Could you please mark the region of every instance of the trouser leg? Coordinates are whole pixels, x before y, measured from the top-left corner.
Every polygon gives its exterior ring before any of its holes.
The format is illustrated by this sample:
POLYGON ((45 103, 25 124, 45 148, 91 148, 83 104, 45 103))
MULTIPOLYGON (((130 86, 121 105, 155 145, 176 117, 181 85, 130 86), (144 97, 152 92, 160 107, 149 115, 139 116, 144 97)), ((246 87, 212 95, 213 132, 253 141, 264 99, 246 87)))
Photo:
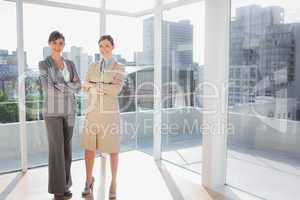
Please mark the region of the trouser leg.
POLYGON ((66 186, 67 190, 71 187, 72 183, 71 172, 72 152, 72 140, 74 125, 69 123, 68 117, 66 117, 65 116, 63 125, 64 129, 64 148, 65 164, 66 182, 66 186))
POLYGON ((58 193, 64 193, 66 190, 66 180, 65 165, 64 134, 63 121, 63 117, 45 117, 45 121, 47 130, 49 149, 49 165, 48 170, 49 168, 48 179, 48 192, 53 194, 58 193))

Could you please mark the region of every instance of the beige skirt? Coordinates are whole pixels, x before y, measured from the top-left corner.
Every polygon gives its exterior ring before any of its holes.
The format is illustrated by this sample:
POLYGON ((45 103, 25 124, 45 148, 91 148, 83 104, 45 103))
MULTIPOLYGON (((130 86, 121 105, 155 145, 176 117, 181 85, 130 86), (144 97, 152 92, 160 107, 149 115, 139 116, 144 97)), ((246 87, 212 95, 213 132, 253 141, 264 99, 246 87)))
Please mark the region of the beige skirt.
POLYGON ((84 149, 91 150, 98 150, 104 153, 116 153, 120 151, 121 136, 120 129, 120 113, 118 109, 113 105, 109 99, 106 99, 104 107, 110 109, 103 110, 99 110, 99 106, 97 102, 96 109, 92 109, 91 111, 87 113, 85 118, 83 130, 81 134, 80 142, 80 146, 84 149))

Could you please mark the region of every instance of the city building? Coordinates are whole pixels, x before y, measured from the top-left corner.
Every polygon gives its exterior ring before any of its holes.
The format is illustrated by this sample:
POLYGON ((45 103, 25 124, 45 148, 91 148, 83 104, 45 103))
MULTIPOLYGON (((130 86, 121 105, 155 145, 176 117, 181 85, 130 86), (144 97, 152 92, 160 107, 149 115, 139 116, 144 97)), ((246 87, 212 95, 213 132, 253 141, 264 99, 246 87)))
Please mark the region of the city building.
POLYGON ((284 116, 289 119, 300 118, 300 107, 296 103, 300 96, 299 92, 295 89, 300 80, 300 73, 297 67, 300 59, 300 55, 297 49, 300 42, 299 32, 300 23, 284 23, 284 9, 278 6, 266 7, 255 5, 236 8, 236 15, 231 23, 231 38, 230 53, 231 55, 229 97, 229 104, 233 106, 236 104, 253 103, 257 98, 268 97, 274 97, 273 103, 277 102, 275 98, 295 99, 287 101, 280 101, 280 104, 270 105, 271 108, 279 106, 284 103, 286 108, 291 108, 287 110, 277 109, 276 113, 268 114, 280 118, 284 116), (294 102, 294 106, 287 106, 289 103, 294 102))
MULTIPOLYGON (((185 95, 193 92, 195 88, 191 80, 198 79, 194 76, 193 65, 193 27, 188 20, 183 20, 176 22, 167 21, 163 20, 162 23, 162 86, 163 84, 162 92, 164 97, 163 107, 172 107, 179 104, 175 103, 181 101, 180 105, 191 105, 192 95, 185 95), (173 84, 177 84, 176 87, 181 89, 175 89, 173 84)), ((150 17, 143 21, 143 53, 142 51, 143 64, 149 65, 153 65, 154 57, 154 18, 150 17)))

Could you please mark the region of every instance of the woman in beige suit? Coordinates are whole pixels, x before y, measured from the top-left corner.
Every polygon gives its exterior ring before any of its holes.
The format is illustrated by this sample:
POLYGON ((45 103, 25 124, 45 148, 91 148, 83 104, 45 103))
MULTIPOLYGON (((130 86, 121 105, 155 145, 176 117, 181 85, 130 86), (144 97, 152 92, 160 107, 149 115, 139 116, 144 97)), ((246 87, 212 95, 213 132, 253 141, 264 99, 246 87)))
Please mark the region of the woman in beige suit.
POLYGON ((101 152, 110 154, 110 161, 112 177, 109 194, 111 200, 112 199, 116 198, 116 179, 118 163, 118 155, 120 148, 120 142, 121 138, 120 129, 120 115, 118 101, 118 95, 122 88, 124 73, 124 67, 116 62, 112 57, 112 51, 114 48, 114 43, 113 38, 109 35, 103 35, 98 42, 100 52, 102 57, 99 63, 92 64, 89 68, 82 89, 88 93, 88 104, 82 137, 81 138, 81 147, 85 149, 86 177, 86 183, 82 195, 86 196, 92 193, 94 179, 92 173, 96 149, 101 151, 101 152))

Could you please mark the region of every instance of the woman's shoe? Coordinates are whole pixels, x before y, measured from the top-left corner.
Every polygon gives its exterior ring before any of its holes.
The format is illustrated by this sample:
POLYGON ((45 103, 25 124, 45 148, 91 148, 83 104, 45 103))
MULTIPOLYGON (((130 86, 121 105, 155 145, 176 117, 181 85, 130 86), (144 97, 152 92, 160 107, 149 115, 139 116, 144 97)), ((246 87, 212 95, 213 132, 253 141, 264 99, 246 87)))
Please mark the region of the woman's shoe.
POLYGON ((54 200, 64 200, 64 194, 62 193, 58 193, 54 194, 54 200))
POLYGON ((116 199, 116 192, 109 192, 109 199, 116 199))
POLYGON ((109 199, 116 199, 117 195, 116 192, 113 192, 111 191, 112 189, 111 190, 112 186, 110 186, 109 197, 109 199))
POLYGON ((64 193, 64 200, 71 199, 72 198, 72 194, 71 191, 68 191, 64 193))
POLYGON ((89 195, 93 193, 93 187, 94 181, 94 177, 92 177, 92 181, 90 185, 89 186, 86 182, 84 190, 82 193, 82 197, 88 196, 89 195))

